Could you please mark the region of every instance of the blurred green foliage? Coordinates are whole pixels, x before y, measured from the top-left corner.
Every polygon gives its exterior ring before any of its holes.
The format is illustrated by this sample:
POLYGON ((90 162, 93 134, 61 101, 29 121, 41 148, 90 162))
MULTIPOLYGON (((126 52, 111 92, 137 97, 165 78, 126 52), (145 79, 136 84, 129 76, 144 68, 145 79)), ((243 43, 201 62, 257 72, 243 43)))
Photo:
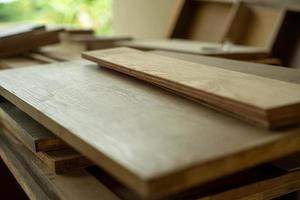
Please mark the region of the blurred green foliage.
POLYGON ((97 33, 106 35, 111 33, 112 9, 112 0, 15 0, 4 3, 3 4, 4 0, 0 1, 0 22, 4 22, 27 21, 45 23, 49 24, 62 25, 80 28, 91 28, 96 29, 97 33))

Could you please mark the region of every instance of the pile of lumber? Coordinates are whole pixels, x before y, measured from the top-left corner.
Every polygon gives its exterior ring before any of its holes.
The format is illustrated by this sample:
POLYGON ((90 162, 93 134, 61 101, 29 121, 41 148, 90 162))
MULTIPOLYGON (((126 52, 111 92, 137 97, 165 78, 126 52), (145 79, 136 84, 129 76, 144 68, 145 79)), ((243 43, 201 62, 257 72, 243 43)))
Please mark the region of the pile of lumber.
POLYGON ((19 54, 40 48, 40 47, 44 46, 58 43, 60 41, 59 34, 63 29, 54 29, 48 30, 44 25, 28 24, 24 24, 22 25, 16 25, 12 27, 7 27, 0 30, 0 57, 5 57, 19 54))
MULTIPOLYGON (((272 70, 261 70, 262 66, 249 63, 250 67, 241 67, 244 63, 208 58, 198 60, 179 56, 177 53, 155 52, 146 52, 125 48, 114 48, 83 53, 84 57, 97 63, 84 60, 71 61, 0 71, 0 87, 1 103, 0 122, 4 128, 0 135, 2 141, 0 151, 1 157, 19 154, 17 161, 27 163, 41 174, 51 173, 62 186, 64 179, 70 190, 85 188, 74 179, 76 187, 71 187, 72 183, 65 173, 70 174, 82 173, 87 183, 92 182, 90 188, 86 189, 94 199, 102 187, 109 195, 108 199, 119 199, 114 194, 128 200, 153 199, 195 199, 215 194, 214 188, 220 183, 220 191, 225 191, 231 180, 239 180, 242 175, 244 181, 249 183, 253 168, 267 162, 295 153, 300 150, 299 107, 299 72, 289 69, 271 67, 272 70), (99 167, 88 168, 88 172, 82 169, 93 164, 99 167), (16 149, 10 152, 9 148, 16 149), (108 193, 107 188, 113 191, 108 193), (278 95, 278 89, 282 95, 278 95)), ((277 161, 274 165, 286 168, 280 179, 268 177, 268 184, 274 184, 282 179, 286 180, 282 188, 300 188, 298 167, 289 168, 277 161)), ((43 181, 55 188, 51 191, 42 189, 48 195, 62 194, 51 192, 58 190, 53 183, 53 179, 42 176, 34 178, 33 182, 43 181)), ((264 187, 246 186, 248 191, 262 192, 264 187)), ((228 195, 237 199, 241 193, 228 193, 220 195, 220 199, 228 195)), ((247 190, 239 184, 240 189, 247 190)), ((271 66, 262 65, 267 69, 271 66)))

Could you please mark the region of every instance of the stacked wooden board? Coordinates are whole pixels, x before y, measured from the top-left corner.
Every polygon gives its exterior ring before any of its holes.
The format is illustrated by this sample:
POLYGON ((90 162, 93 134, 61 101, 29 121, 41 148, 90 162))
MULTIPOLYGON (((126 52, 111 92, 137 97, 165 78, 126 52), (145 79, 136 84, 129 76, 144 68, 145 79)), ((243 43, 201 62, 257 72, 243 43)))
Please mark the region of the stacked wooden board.
MULTIPOLYGON (((284 169, 283 171, 267 164, 237 173, 253 166, 299 151, 299 129, 298 125, 274 131, 268 130, 253 126, 174 94, 172 90, 166 91, 146 83, 112 71, 84 60, 74 62, 58 63, 59 59, 50 58, 40 52, 26 54, 19 60, 4 59, 7 68, 21 67, 25 62, 37 64, 48 63, 54 64, 0 72, 0 95, 9 100, 2 99, 0 103, 0 123, 4 128, 0 133, 1 140, 0 149, 0 156, 10 168, 30 198, 43 199, 96 199, 100 197, 106 200, 124 199, 129 200, 154 199, 238 199, 244 197, 269 199, 300 189, 299 172, 295 166, 286 166, 286 161, 279 161, 272 163, 284 169), (88 160, 76 151, 78 151, 95 162, 109 174, 96 167, 81 169, 91 164, 88 160), (279 148, 287 143, 291 144, 285 149, 279 148), (33 62, 30 58, 38 60, 33 62), (69 144, 76 150, 72 150, 69 144), (279 186, 272 188, 274 184, 279 186)), ((186 63, 181 60, 197 62, 205 66, 211 66, 228 70, 256 75, 291 83, 299 83, 299 72, 261 65, 166 52, 157 51, 152 54, 183 59, 176 61, 176 65, 186 63)), ((105 59, 114 58, 115 50, 111 50, 105 59)), ((161 56, 150 55, 155 58, 151 63, 156 64, 161 56)), ((136 57, 133 61, 139 65, 140 57, 136 57)))
POLYGON ((102 167, 119 180, 142 196, 149 197, 163 196, 181 191, 206 182, 294 152, 299 150, 300 137, 298 127, 281 130, 275 134, 271 131, 255 127, 232 118, 188 100, 142 82, 103 68, 86 61, 78 61, 51 65, 6 71, 0 72, 1 95, 18 107, 59 137, 102 167), (287 143, 290 145, 283 149, 279 147, 287 143))
POLYGON ((41 25, 23 24, 25 25, 17 25, 13 27, 7 27, 0 30, 0 57, 5 57, 13 55, 19 54, 33 50, 46 45, 54 44, 59 42, 59 33, 63 30, 60 29, 47 30, 45 26, 41 25))

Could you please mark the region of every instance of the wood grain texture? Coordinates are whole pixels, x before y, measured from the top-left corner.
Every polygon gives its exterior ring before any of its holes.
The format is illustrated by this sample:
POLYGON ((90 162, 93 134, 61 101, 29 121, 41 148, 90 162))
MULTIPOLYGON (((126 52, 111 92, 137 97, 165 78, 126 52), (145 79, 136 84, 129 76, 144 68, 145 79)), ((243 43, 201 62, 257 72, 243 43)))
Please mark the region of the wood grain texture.
POLYGON ((255 165, 264 162, 272 160, 297 151, 300 147, 299 127, 274 132, 254 127, 188 100, 177 96, 141 81, 135 80, 116 72, 100 67, 88 61, 81 60, 31 68, 8 70, 0 72, 0 94, 76 149, 109 172, 128 186, 143 196, 161 196, 179 191, 255 165))
POLYGON ((6 129, 15 134, 15 136, 21 140, 24 144, 34 152, 54 150, 63 149, 68 147, 63 141, 58 138, 48 130, 37 122, 33 120, 30 116, 20 110, 12 104, 4 100, 0 99, 0 121, 6 129))
POLYGON ((82 169, 77 171, 71 172, 66 175, 58 175, 54 174, 28 149, 24 145, 14 138, 11 134, 1 130, 0 133, 0 156, 13 174, 30 199, 38 200, 45 199, 57 200, 55 199, 66 200, 99 199, 99 197, 104 200, 121 200, 115 195, 109 189, 86 171, 82 169))
POLYGON ((34 152, 38 152, 36 154, 47 166, 53 173, 61 174, 65 173, 69 173, 70 171, 75 170, 86 167, 91 166, 92 162, 71 148, 45 128, 31 118, 9 102, 0 102, 0 122, 4 128, 5 128, 10 132, 16 137, 20 139, 24 144, 34 152), (48 151, 50 152, 43 152, 48 151))
POLYGON ((272 128, 276 128, 297 123, 300 121, 300 85, 284 82, 247 74, 225 70, 211 66, 203 65, 170 58, 127 48, 115 48, 115 49, 92 51, 83 53, 83 57, 87 59, 95 62, 105 67, 116 70, 121 72, 172 90, 210 105, 217 109, 225 110, 238 116, 238 117, 265 127, 272 128), (282 92, 278 96, 278 90, 282 92))
POLYGON ((221 68, 228 70, 240 72, 250 74, 261 76, 269 78, 288 82, 300 84, 300 70, 288 68, 269 65, 254 63, 239 61, 221 58, 210 57, 206 56, 186 54, 187 53, 181 53, 166 51, 150 51, 152 53, 173 58, 181 59, 187 61, 216 67, 221 68))

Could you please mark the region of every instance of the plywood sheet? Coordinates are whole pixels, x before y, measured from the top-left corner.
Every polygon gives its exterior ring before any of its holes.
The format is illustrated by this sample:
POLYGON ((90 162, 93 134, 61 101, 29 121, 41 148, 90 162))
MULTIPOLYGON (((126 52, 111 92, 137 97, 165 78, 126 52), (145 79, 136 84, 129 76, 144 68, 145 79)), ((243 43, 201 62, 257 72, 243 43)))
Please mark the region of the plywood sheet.
POLYGON ((119 0, 115 0, 113 3, 113 12, 114 16, 113 31, 115 35, 128 35, 133 37, 142 38, 165 38, 170 37, 184 2, 184 0, 163 0, 165 1, 157 0, 129 0, 125 1, 119 0))
POLYGON ((224 57, 244 60, 248 59, 252 59, 265 58, 269 56, 269 50, 263 48, 244 46, 238 45, 226 44, 207 42, 199 42, 190 40, 178 39, 137 39, 131 41, 119 42, 118 45, 121 46, 130 47, 143 50, 163 50, 175 52, 186 53, 198 55, 205 55, 219 57, 224 57))
POLYGON ((67 148, 67 145, 48 130, 37 122, 33 120, 30 116, 18 109, 17 107, 1 98, 0 101, 0 121, 4 127, 8 130, 12 132, 29 148, 34 152, 56 150, 60 149, 67 148))
POLYGON ((128 77, 116 72, 109 70, 87 61, 81 60, 30 68, 9 70, 0 72, 0 94, 16 105, 80 152, 102 167, 119 180, 143 196, 161 196, 180 191, 185 189, 241 170, 297 151, 300 147, 300 140, 299 127, 274 132, 254 127, 235 119, 148 84, 128 77))
POLYGON ((57 175, 48 170, 48 169, 34 154, 15 138, 10 134, 3 130, 0 130, 0 154, 1 158, 5 163, 13 174, 16 179, 30 199, 52 199, 71 200, 94 199, 99 199, 99 197, 104 200, 119 200, 119 198, 105 186, 94 177, 86 171, 82 169, 77 171, 71 172, 66 175, 57 175))
POLYGON ((243 73, 234 72, 217 68, 213 66, 201 65, 176 59, 165 57, 127 48, 115 48, 115 49, 92 51, 83 53, 83 57, 95 62, 101 65, 158 85, 170 89, 179 93, 185 95, 205 104, 207 103, 217 109, 221 109, 237 115, 238 117, 265 127, 272 128, 276 128, 297 123, 300 121, 300 85, 288 83, 243 73), (278 90, 282 92, 278 96, 278 90))

